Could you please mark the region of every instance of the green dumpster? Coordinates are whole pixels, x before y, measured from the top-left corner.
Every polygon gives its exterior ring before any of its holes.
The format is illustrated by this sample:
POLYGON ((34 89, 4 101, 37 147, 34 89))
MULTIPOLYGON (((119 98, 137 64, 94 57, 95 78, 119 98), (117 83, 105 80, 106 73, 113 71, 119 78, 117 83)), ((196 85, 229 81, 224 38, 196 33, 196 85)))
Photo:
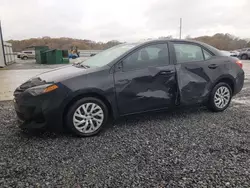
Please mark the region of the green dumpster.
POLYGON ((68 52, 68 50, 62 50, 63 62, 61 63, 69 63, 68 52))
POLYGON ((69 63, 69 59, 67 57, 63 56, 63 52, 62 50, 52 49, 50 50, 44 51, 43 54, 45 54, 46 59, 46 63, 49 64, 58 64, 69 63))
POLYGON ((48 46, 35 46, 35 55, 36 63, 43 64, 47 63, 46 62, 46 57, 44 53, 43 52, 49 49, 48 46))

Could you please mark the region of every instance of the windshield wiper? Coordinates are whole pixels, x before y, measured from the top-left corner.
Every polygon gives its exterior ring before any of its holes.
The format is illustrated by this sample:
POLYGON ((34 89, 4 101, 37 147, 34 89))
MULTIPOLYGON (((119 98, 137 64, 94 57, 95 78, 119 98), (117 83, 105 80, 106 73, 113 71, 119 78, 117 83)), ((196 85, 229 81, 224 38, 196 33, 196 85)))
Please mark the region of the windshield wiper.
POLYGON ((85 69, 90 68, 90 66, 81 64, 79 64, 79 66, 85 68, 85 69))
POLYGON ((73 64, 73 66, 85 68, 85 69, 90 68, 90 66, 82 64, 82 62, 78 63, 73 64))

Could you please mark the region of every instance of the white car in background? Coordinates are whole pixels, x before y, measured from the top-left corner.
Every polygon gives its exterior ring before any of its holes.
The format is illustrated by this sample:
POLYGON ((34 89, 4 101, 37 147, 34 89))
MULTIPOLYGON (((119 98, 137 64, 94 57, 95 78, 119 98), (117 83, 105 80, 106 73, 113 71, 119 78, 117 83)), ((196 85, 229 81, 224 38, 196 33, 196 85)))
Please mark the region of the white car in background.
POLYGON ((221 50, 221 51, 225 56, 238 57, 240 52, 236 51, 229 51, 221 50))
POLYGON ((239 51, 233 50, 235 51, 230 51, 230 56, 234 57, 238 57, 240 53, 239 51))
POLYGON ((25 60, 30 59, 34 59, 35 57, 35 51, 33 50, 26 50, 24 51, 23 51, 17 54, 17 57, 22 59, 25 60))

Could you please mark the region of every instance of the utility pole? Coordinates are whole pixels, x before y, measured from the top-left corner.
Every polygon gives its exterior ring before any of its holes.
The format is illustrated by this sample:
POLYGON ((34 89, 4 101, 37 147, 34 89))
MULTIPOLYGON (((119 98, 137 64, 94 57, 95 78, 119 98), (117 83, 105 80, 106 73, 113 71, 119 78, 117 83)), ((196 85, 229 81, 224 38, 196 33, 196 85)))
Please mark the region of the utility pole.
POLYGON ((179 37, 181 40, 182 34, 182 18, 180 18, 180 30, 179 37))

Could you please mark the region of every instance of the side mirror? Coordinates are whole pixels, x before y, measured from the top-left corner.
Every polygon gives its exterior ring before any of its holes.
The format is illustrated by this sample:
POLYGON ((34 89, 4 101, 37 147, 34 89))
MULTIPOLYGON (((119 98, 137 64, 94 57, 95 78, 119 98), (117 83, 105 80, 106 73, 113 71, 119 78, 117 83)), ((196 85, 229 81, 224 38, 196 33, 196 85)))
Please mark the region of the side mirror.
POLYGON ((116 64, 116 71, 122 71, 123 69, 123 61, 120 61, 120 62, 116 64))

